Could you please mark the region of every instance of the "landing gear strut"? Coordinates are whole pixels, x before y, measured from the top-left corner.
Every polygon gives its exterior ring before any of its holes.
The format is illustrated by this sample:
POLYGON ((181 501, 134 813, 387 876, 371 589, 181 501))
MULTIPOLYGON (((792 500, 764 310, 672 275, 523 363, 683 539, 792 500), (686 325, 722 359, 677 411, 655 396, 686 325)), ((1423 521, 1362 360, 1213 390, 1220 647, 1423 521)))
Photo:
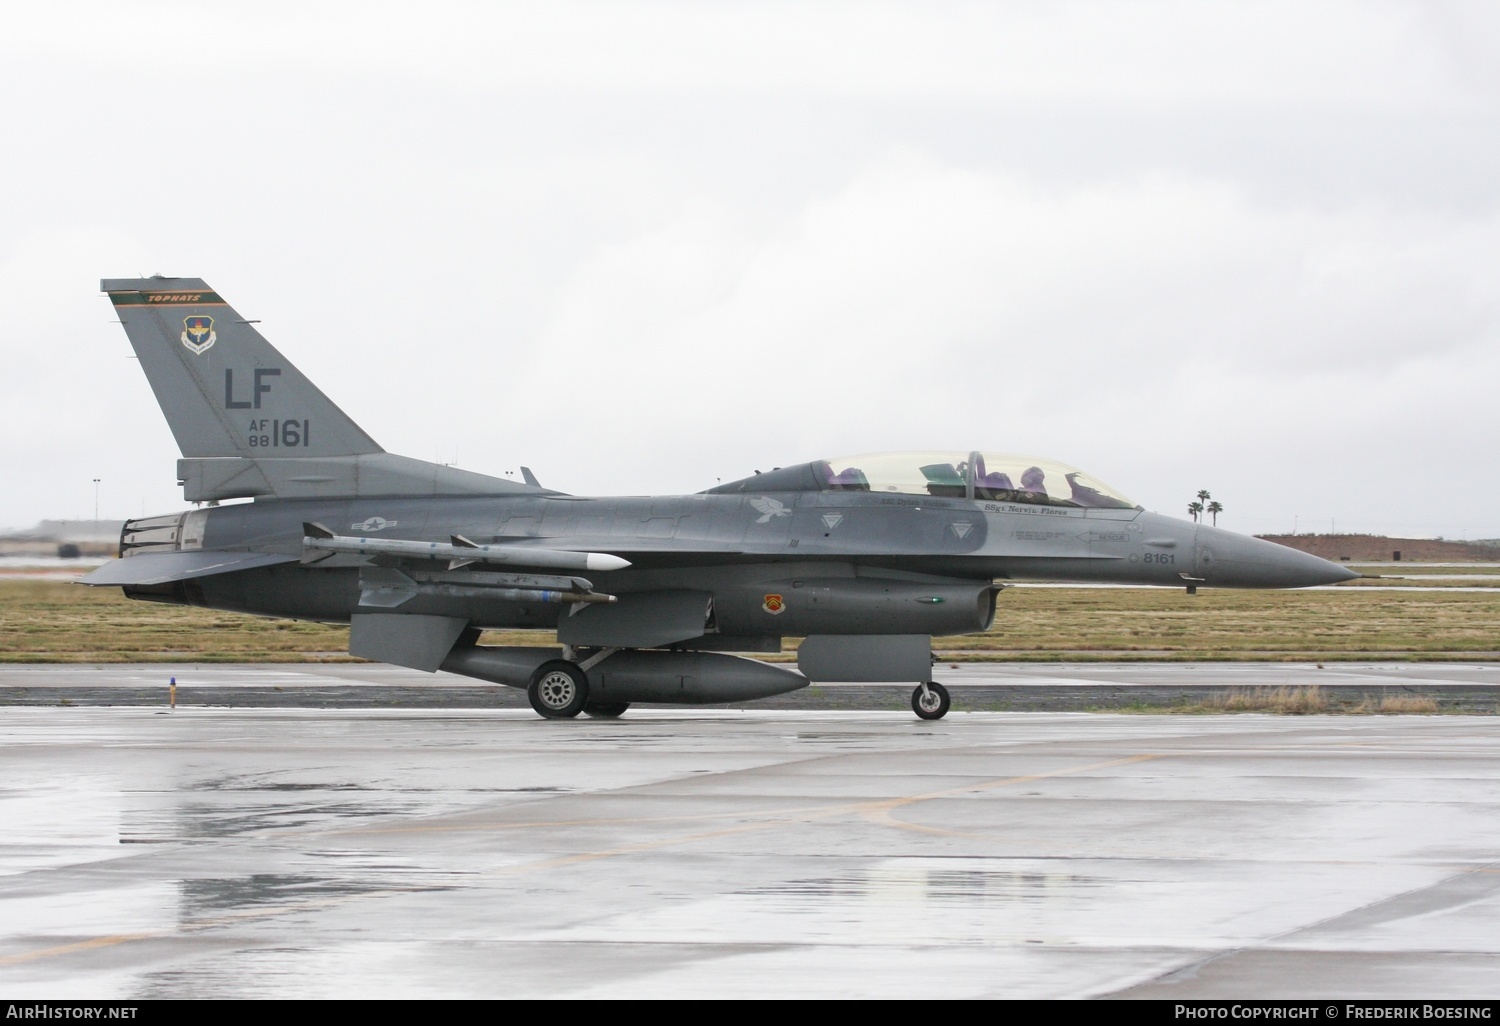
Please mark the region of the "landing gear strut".
POLYGON ((546 718, 573 718, 583 711, 588 701, 589 688, 586 673, 575 664, 559 659, 542 664, 532 676, 527 691, 529 701, 535 711, 546 718))
POLYGON ((941 685, 935 682, 929 682, 918 686, 913 692, 911 702, 913 710, 917 716, 925 720, 936 720, 941 718, 949 711, 951 700, 948 691, 941 685))

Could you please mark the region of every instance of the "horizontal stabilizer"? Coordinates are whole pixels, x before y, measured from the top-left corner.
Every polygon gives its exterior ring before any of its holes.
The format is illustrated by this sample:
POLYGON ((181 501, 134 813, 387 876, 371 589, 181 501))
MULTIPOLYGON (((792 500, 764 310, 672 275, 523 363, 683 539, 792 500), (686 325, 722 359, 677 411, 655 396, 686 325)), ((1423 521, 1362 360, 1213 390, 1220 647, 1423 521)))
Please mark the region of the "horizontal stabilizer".
POLYGON ((299 557, 289 555, 247 552, 175 551, 143 554, 115 560, 103 565, 81 579, 79 583, 95 586, 153 585, 293 562, 299 557))

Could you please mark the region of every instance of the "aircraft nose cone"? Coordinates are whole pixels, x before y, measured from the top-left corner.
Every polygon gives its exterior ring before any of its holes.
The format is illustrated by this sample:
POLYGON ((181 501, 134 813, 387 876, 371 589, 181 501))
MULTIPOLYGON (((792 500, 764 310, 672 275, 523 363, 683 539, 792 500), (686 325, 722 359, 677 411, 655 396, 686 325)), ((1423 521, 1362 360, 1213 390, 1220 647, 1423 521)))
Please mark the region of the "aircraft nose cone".
POLYGON ((1333 584, 1361 576, 1344 566, 1286 546, 1216 528, 1200 525, 1196 536, 1197 564, 1207 584, 1232 587, 1294 588, 1333 584))

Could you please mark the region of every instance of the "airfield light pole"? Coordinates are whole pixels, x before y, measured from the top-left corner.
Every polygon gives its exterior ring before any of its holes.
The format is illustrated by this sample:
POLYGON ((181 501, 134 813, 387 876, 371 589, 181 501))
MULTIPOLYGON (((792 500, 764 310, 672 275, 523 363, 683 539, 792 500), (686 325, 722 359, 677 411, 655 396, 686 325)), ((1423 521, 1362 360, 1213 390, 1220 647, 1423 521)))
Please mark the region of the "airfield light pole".
POLYGON ((99 487, 101 479, 94 477, 93 482, 95 487, 94 520, 96 527, 99 519, 99 487))

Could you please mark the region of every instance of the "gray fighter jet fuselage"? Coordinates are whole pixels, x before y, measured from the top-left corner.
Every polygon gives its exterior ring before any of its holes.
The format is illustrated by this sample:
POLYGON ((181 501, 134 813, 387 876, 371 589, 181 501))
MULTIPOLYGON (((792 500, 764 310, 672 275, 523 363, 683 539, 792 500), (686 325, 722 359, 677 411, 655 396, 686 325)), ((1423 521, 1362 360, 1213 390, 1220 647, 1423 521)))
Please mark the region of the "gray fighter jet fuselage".
POLYGON ((1112 488, 1056 461, 985 451, 877 453, 785 467, 686 496, 583 498, 504 480, 387 454, 200 280, 152 278, 103 281, 182 450, 177 472, 187 497, 208 507, 126 523, 119 560, 90 575, 84 583, 122 586, 128 597, 351 625, 352 654, 429 671, 441 669, 521 688, 543 716, 618 715, 633 702, 713 703, 763 697, 822 681, 912 681, 914 711, 929 719, 946 713, 949 695, 931 679, 931 637, 987 630, 1004 581, 1025 580, 1133 583, 1185 587, 1300 587, 1351 579, 1348 569, 1280 545, 1142 510, 1112 488), (558 648, 480 645, 481 630, 555 630, 558 648), (776 652, 786 637, 801 637, 797 671, 725 653, 776 652))

